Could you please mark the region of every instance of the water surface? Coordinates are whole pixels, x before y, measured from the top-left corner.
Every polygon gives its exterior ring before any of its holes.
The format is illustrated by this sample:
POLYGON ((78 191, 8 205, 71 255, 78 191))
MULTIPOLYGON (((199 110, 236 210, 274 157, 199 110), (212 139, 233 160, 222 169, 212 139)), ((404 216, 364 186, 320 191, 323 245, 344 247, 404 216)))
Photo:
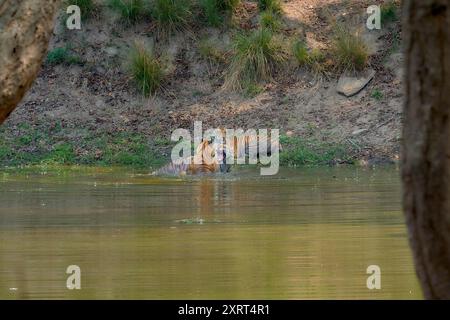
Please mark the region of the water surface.
POLYGON ((276 177, 259 177, 258 170, 242 169, 225 176, 177 179, 151 177, 147 174, 119 169, 96 168, 0 170, 0 298, 15 299, 52 298, 75 299, 81 298, 124 299, 242 299, 377 299, 386 298, 409 299, 422 297, 414 271, 400 204, 399 169, 390 168, 331 168, 283 169, 276 177), (66 289, 66 267, 77 264, 81 269, 82 290, 66 289), (368 290, 366 285, 368 265, 378 265, 381 269, 381 290, 368 290))

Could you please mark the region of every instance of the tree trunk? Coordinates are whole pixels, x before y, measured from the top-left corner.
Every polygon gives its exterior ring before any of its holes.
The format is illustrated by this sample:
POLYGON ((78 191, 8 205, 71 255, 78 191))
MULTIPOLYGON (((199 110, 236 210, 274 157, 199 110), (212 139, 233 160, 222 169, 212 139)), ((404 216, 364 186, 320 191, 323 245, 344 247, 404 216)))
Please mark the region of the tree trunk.
POLYGON ((404 208, 418 276, 427 299, 450 299, 450 117, 450 0, 405 0, 404 5, 404 18, 406 69, 406 99, 404 109, 403 155, 402 177, 404 190, 403 195, 404 208))
POLYGON ((53 28, 54 17, 60 1, 56 0, 0 0, 0 125, 5 120, 14 109, 20 101, 33 82, 39 70, 44 56, 47 50, 48 44, 53 28))

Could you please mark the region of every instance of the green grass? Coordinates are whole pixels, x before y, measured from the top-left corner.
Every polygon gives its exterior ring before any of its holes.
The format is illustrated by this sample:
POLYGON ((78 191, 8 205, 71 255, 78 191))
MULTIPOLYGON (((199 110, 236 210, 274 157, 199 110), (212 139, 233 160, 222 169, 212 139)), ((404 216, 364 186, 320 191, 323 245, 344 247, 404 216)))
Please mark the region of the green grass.
POLYGON ((192 11, 192 4, 191 0, 153 0, 151 7, 151 14, 154 20, 157 22, 160 33, 165 34, 170 34, 176 31, 180 31, 188 26, 193 16, 192 11))
POLYGON ((336 67, 340 70, 362 70, 366 65, 369 57, 368 50, 363 40, 359 34, 351 32, 348 28, 341 26, 336 26, 336 33, 333 42, 332 52, 335 58, 336 67))
POLYGON ((335 143, 329 143, 308 139, 303 139, 299 137, 289 137, 283 136, 279 138, 283 149, 280 153, 280 165, 285 166, 308 166, 329 165, 337 163, 353 163, 353 151, 351 147, 343 144, 335 143))
MULTIPOLYGON (((132 131, 109 133, 92 132, 87 130, 76 138, 72 139, 67 137, 74 132, 74 128, 62 128, 60 124, 56 126, 21 127, 13 132, 10 128, 0 127, 0 167, 8 166, 13 167, 32 165, 57 165, 122 166, 136 168, 155 169, 167 163, 170 150, 174 143, 167 138, 157 137, 150 138, 132 131), (23 141, 24 145, 19 145, 17 141, 23 141)), ((336 163, 352 163, 355 155, 355 148, 350 144, 325 142, 310 138, 291 137, 281 136, 280 141, 283 149, 280 153, 280 165, 285 166, 305 166, 328 165, 336 163)))
POLYGON ((94 9, 94 4, 92 0, 66 0, 65 3, 68 6, 73 5, 77 5, 80 9, 82 18, 83 17, 89 17, 92 13, 94 9))
POLYGON ((217 27, 221 25, 223 21, 223 18, 222 13, 219 6, 219 0, 200 0, 199 2, 206 24, 213 27, 217 27))
POLYGON ((305 42, 297 40, 293 43, 292 48, 293 55, 299 65, 302 66, 308 65, 310 57, 309 54, 308 48, 305 42))
POLYGON ((297 40, 293 43, 292 48, 292 52, 295 59, 297 63, 300 67, 307 67, 316 73, 320 73, 324 72, 326 68, 325 63, 326 57, 324 53, 320 49, 316 48, 309 50, 305 42, 297 40))
POLYGON ((378 101, 381 101, 383 99, 383 95, 381 91, 379 89, 375 89, 375 91, 374 89, 371 95, 371 97, 378 101))
POLYGON ((136 22, 140 19, 146 14, 145 9, 144 0, 108 0, 108 3, 111 8, 120 14, 121 17, 126 23, 131 24, 136 22))
POLYGON ((256 83, 250 83, 245 86, 244 91, 245 95, 250 98, 254 98, 255 97, 261 93, 264 92, 264 87, 256 83))
POLYGON ((282 11, 280 0, 258 0, 258 7, 260 11, 270 10, 276 13, 281 13, 282 11))
POLYGON ((237 6, 240 2, 240 0, 199 0, 199 4, 201 11, 202 17, 204 18, 205 22, 208 26, 217 27, 221 26, 225 20, 224 17, 226 13, 231 13, 237 6))
POLYGON ((237 89, 241 90, 249 84, 271 79, 278 66, 285 60, 285 55, 282 47, 275 39, 271 31, 265 28, 261 28, 249 34, 238 34, 234 40, 233 47, 233 57, 226 77, 224 87, 231 89, 237 89))
POLYGON ((394 0, 389 0, 391 1, 386 2, 381 5, 381 23, 383 24, 395 21, 398 19, 397 14, 397 5, 394 0))
POLYGON ((198 46, 198 50, 203 59, 213 63, 221 63, 225 62, 225 53, 220 50, 217 45, 212 42, 211 40, 207 39, 203 39, 199 41, 198 46))
POLYGON ((131 52, 130 59, 130 72, 135 82, 142 94, 146 96, 154 93, 161 87, 165 74, 162 62, 156 57, 154 55, 152 51, 148 50, 141 44, 135 44, 135 45, 131 52))
POLYGON ((46 60, 46 63, 50 65, 67 64, 67 65, 74 64, 81 64, 82 62, 81 58, 77 56, 71 54, 69 48, 65 47, 59 47, 53 49, 48 52, 46 60))
POLYGON ((231 11, 236 9, 241 2, 241 0, 218 0, 219 3, 219 7, 223 10, 227 10, 231 11))
POLYGON ((47 127, 39 128, 21 128, 19 133, 11 134, 12 131, 2 128, 0 140, 0 167, 14 167, 26 165, 76 165, 111 166, 124 166, 140 168, 150 168, 154 169, 166 163, 167 159, 155 150, 170 148, 170 143, 161 146, 161 142, 148 140, 140 134, 128 132, 101 134, 87 134, 84 138, 71 141, 64 138, 68 133, 58 125, 52 128, 47 127))
POLYGON ((65 142, 65 143, 58 144, 54 146, 50 152, 46 155, 44 157, 41 161, 41 163, 45 163, 50 164, 48 163, 65 164, 73 164, 75 161, 75 156, 74 147, 69 143, 65 142))
POLYGON ((261 26, 275 32, 276 31, 280 30, 281 26, 281 22, 280 19, 279 14, 278 14, 272 10, 267 10, 263 12, 262 12, 260 16, 260 22, 261 26))

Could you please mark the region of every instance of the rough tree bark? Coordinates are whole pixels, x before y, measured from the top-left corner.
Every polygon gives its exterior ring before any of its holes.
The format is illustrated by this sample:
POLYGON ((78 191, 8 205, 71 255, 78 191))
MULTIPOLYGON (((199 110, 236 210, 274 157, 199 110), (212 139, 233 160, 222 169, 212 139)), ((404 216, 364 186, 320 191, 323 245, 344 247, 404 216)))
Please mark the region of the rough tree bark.
POLYGON ((425 297, 429 299, 450 299, 450 117, 450 0, 405 0, 404 5, 404 18, 406 69, 406 99, 404 109, 403 163, 402 171, 404 192, 403 197, 405 213, 418 276, 424 291, 425 297))
POLYGON ((38 72, 47 49, 49 40, 53 29, 54 16, 58 7, 60 0, 0 0, 0 125, 4 121, 15 108, 31 85, 35 78, 38 72))

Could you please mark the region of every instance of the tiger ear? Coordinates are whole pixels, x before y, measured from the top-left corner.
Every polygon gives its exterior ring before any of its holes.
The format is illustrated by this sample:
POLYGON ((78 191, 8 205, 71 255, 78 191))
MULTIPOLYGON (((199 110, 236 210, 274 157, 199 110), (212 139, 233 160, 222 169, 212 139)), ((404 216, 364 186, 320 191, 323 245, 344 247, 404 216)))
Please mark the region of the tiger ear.
POLYGON ((198 146, 196 150, 196 154, 202 154, 203 152, 203 150, 205 150, 209 143, 207 142, 209 141, 203 140, 198 146))

